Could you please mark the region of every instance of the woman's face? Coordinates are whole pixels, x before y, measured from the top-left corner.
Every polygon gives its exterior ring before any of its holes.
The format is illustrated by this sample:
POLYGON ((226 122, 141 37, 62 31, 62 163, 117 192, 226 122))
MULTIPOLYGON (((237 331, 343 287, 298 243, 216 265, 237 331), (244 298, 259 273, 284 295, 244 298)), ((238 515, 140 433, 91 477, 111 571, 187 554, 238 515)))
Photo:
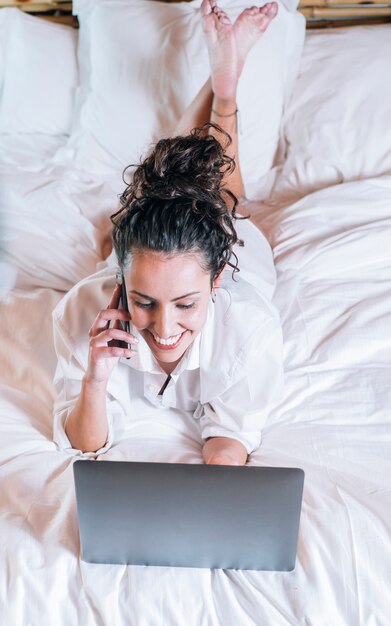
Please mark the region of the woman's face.
POLYGON ((136 252, 125 275, 130 312, 133 324, 143 336, 154 355, 165 371, 172 371, 177 363, 203 327, 207 317, 208 304, 211 291, 210 273, 204 270, 200 264, 201 258, 197 253, 178 254, 171 256, 149 251, 136 252))

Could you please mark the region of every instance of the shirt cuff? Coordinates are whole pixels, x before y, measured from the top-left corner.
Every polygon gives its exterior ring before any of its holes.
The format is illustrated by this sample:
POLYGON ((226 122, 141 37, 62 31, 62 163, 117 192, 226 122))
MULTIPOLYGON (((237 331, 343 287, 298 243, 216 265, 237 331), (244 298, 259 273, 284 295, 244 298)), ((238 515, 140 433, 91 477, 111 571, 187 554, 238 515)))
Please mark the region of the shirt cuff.
POLYGON ((66 452, 73 456, 77 456, 83 458, 90 458, 92 459, 104 453, 112 447, 114 439, 111 416, 108 416, 108 436, 104 446, 97 450, 92 452, 84 452, 73 447, 66 433, 65 429, 66 419, 73 409, 68 409, 56 415, 55 414, 53 432, 53 440, 59 450, 66 452))
POLYGON ((248 455, 255 451, 260 445, 261 441, 261 431, 234 432, 211 425, 203 428, 202 433, 202 438, 205 440, 212 437, 224 437, 237 440, 245 447, 248 455))

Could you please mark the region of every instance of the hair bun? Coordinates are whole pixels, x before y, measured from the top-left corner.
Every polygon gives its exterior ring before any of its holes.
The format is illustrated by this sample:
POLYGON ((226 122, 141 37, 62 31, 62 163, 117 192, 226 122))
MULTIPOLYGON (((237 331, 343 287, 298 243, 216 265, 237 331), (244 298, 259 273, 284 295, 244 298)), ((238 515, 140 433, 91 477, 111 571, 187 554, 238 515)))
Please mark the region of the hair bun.
POLYGON ((215 124, 209 123, 195 129, 188 136, 181 136, 160 140, 154 147, 153 151, 134 172, 132 186, 135 197, 154 198, 164 200, 179 198, 202 201, 207 201, 213 196, 220 195, 221 186, 224 175, 234 168, 234 160, 224 153, 231 140, 228 134, 215 124), (207 134, 211 127, 226 136, 227 142, 224 148, 213 135, 207 134))
POLYGON ((189 135, 160 140, 146 159, 134 170, 132 179, 120 197, 122 207, 111 218, 113 225, 113 241, 120 267, 129 265, 132 251, 145 249, 170 254, 200 252, 201 266, 214 278, 218 276, 227 264, 231 266, 234 274, 238 269, 238 259, 234 249, 234 245, 243 245, 243 241, 239 239, 235 227, 237 199, 231 191, 222 186, 224 176, 234 169, 234 160, 224 153, 232 138, 215 124, 208 123, 202 127, 194 129, 189 135), (209 131, 211 127, 226 138, 225 148, 209 131))

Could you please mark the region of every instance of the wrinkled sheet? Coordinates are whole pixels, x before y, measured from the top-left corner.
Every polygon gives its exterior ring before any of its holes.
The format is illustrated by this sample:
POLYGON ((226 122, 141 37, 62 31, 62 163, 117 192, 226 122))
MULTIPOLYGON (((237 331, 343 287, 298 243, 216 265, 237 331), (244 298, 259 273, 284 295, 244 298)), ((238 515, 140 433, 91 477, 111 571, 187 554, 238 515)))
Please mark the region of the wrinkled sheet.
POLYGON ((52 160, 55 156, 58 150, 64 145, 68 138, 66 135, 54 135, 39 133, 0 133, 0 171, 9 172, 10 170, 41 171, 43 166, 52 160))
POLYGON ((99 179, 70 168, 48 166, 41 172, 13 170, 0 171, 0 246, 3 252, 3 259, 17 271, 15 286, 19 289, 46 287, 66 291, 83 278, 96 271, 97 264, 103 260, 111 250, 109 215, 118 210, 118 194, 123 186, 122 180, 112 182, 99 179))
MULTIPOLYGON (((284 397, 273 410, 265 428, 261 448, 251 456, 252 464, 302 467, 306 473, 296 567, 293 573, 231 571, 85 564, 80 558, 72 469, 75 457, 57 450, 51 439, 52 378, 55 362, 52 340, 51 311, 62 295, 64 287, 49 276, 50 287, 36 283, 26 269, 22 285, 0 304, 0 382, 2 387, 0 406, 0 548, 0 626, 125 626, 216 626, 227 625, 386 626, 391 616, 391 478, 390 465, 391 435, 391 177, 385 177, 326 189, 289 206, 260 204, 248 206, 273 245, 278 275, 276 299, 281 315, 285 344, 284 360, 286 376, 284 397)), ((155 435, 150 424, 136 426, 131 438, 108 452, 104 459, 201 463, 201 444, 190 429, 188 433, 174 418, 171 426, 155 435)), ((71 199, 75 207, 83 205, 83 189, 73 188, 71 199)), ((104 193, 96 181, 91 193, 100 207, 104 193)), ((74 211, 76 229, 80 215, 92 223, 88 212, 74 211)), ((53 187, 47 190, 47 206, 51 206, 53 187)), ((98 251, 103 230, 95 231, 98 251)), ((53 256, 56 260, 56 239, 53 235, 53 256)), ((88 254, 95 264, 100 254, 88 254)), ((64 281, 70 281, 64 262, 64 281)))

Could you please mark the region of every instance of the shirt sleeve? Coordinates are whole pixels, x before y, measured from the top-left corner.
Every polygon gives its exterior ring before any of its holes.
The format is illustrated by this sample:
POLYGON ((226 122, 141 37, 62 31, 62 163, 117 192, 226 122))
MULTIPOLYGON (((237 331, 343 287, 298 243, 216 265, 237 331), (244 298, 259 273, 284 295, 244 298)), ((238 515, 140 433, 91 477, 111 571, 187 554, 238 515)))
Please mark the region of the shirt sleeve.
POLYGON ((266 421, 274 402, 282 396, 283 382, 282 333, 280 325, 274 322, 263 334, 263 339, 260 348, 256 349, 257 342, 253 341, 253 348, 249 352, 245 365, 242 370, 242 376, 223 393, 203 406, 200 421, 202 438, 206 439, 210 437, 228 437, 240 441, 245 447, 249 454, 259 447, 261 440, 261 430, 266 421))
POLYGON ((113 445, 113 419, 115 412, 120 409, 117 402, 109 395, 106 396, 106 405, 108 421, 108 437, 104 446, 95 452, 83 452, 73 448, 65 430, 66 419, 73 409, 81 392, 83 378, 85 374, 85 368, 75 355, 74 348, 70 339, 61 325, 60 320, 53 314, 54 342, 58 360, 54 378, 54 384, 58 395, 54 403, 53 424, 53 439, 58 448, 79 456, 87 458, 93 458, 107 451, 113 445))

